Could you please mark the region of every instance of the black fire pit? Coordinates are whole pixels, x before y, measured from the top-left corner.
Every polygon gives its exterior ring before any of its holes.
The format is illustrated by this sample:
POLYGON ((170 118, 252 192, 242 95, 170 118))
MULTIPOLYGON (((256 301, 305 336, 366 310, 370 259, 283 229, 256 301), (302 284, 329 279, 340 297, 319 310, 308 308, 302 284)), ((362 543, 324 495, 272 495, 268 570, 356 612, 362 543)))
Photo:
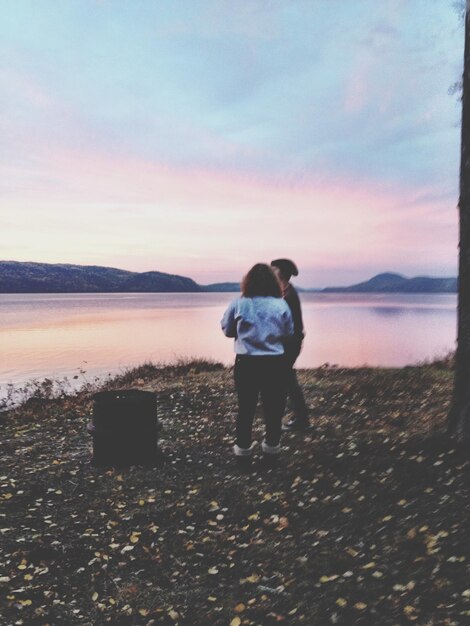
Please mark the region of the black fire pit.
POLYGON ((153 464, 157 458, 157 436, 158 430, 156 394, 152 392, 133 390, 102 391, 93 396, 93 412, 92 421, 87 425, 87 429, 93 440, 93 464, 100 466, 113 466, 144 465, 153 464))

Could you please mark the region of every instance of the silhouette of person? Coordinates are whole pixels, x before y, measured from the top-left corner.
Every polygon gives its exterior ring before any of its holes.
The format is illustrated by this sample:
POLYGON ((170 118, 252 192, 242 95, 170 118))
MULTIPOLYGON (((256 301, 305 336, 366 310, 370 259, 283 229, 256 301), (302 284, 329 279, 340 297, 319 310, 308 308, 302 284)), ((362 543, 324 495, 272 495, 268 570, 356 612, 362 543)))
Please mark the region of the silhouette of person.
POLYGON ((285 351, 288 368, 287 379, 287 394, 293 409, 293 417, 282 426, 282 430, 304 430, 308 428, 309 422, 308 412, 303 393, 298 381, 294 365, 300 353, 304 336, 304 332, 300 300, 297 291, 290 282, 290 277, 298 275, 298 269, 294 262, 288 259, 282 258, 272 261, 271 265, 275 271, 281 285, 283 296, 291 311, 294 324, 294 335, 286 341, 285 351))

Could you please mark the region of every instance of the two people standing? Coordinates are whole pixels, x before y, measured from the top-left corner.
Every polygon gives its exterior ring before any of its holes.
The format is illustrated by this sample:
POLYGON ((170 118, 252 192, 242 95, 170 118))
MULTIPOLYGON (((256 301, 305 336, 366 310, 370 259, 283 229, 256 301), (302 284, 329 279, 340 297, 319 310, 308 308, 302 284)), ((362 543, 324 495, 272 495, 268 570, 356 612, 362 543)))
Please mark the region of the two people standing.
POLYGON ((226 336, 235 338, 236 357, 234 375, 238 399, 238 411, 234 452, 237 457, 250 457, 252 453, 252 427, 259 395, 262 400, 266 434, 261 448, 266 456, 273 457, 279 454, 282 423, 287 394, 291 395, 295 412, 296 408, 301 412, 294 413, 294 419, 287 423, 286 428, 305 427, 308 423, 305 402, 292 367, 300 351, 303 335, 302 320, 298 296, 289 282, 290 276, 298 273, 294 263, 286 259, 278 259, 272 263, 272 267, 259 263, 252 267, 242 281, 242 295, 230 304, 222 318, 222 328, 226 336))

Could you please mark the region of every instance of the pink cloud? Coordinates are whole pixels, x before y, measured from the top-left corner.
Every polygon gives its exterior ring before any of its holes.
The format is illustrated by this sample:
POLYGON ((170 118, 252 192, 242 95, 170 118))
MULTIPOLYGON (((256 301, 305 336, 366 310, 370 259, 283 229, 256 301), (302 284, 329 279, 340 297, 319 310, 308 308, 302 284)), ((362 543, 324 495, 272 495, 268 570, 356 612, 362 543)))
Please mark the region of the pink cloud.
MULTIPOLYGON (((439 202, 418 202, 407 188, 384 189, 354 181, 324 180, 291 187, 266 179, 215 172, 201 168, 169 168, 151 162, 115 155, 58 150, 45 154, 40 168, 26 190, 10 190, 4 199, 5 207, 14 217, 15 229, 5 233, 4 252, 10 250, 8 257, 17 258, 15 247, 27 243, 32 260, 110 264, 138 270, 156 269, 190 275, 200 280, 237 280, 252 263, 281 255, 294 257, 305 270, 301 284, 311 286, 318 282, 315 277, 334 265, 396 268, 398 261, 428 254, 434 245, 442 262, 448 261, 453 247, 455 215, 441 217, 439 202), (431 211, 436 211, 432 227, 425 233, 420 228, 431 211)), ((426 190, 418 190, 417 195, 425 195, 426 190)))

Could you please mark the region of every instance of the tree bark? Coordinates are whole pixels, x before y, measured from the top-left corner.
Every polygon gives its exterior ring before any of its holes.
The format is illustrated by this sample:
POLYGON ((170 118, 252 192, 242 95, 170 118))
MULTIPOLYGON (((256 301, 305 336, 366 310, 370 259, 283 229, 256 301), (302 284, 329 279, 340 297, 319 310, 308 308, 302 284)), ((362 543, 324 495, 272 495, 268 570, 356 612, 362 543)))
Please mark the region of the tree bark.
POLYGON ((467 0, 465 19, 465 42, 462 101, 461 150, 460 181, 459 214, 460 218, 459 247, 458 311, 458 320, 457 343, 453 400, 448 419, 448 433, 460 440, 470 441, 470 0, 467 0))

